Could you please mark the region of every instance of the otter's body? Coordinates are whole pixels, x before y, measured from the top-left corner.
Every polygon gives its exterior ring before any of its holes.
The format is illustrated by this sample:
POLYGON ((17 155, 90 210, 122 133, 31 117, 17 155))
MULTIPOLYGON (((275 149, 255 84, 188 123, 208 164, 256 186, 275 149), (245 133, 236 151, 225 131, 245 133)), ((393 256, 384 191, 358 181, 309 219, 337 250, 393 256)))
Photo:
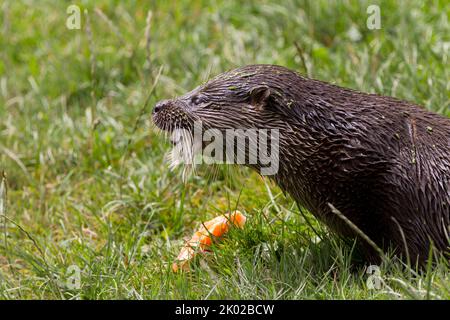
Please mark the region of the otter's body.
MULTIPOLYGON (((163 129, 179 127, 189 128, 193 121, 201 120, 206 127, 224 130, 228 128, 248 128, 280 129, 279 171, 271 177, 286 192, 337 233, 345 237, 355 237, 353 229, 331 211, 328 202, 333 205, 379 246, 386 249, 389 245, 403 256, 424 261, 428 256, 431 243, 440 252, 449 253, 450 201, 450 120, 413 104, 390 97, 368 94, 305 78, 294 72, 282 67, 266 65, 257 65, 240 68, 218 76, 206 84, 180 98, 160 103, 154 115, 156 124, 163 129)), ((374 258, 372 249, 363 242, 368 260, 374 258)))

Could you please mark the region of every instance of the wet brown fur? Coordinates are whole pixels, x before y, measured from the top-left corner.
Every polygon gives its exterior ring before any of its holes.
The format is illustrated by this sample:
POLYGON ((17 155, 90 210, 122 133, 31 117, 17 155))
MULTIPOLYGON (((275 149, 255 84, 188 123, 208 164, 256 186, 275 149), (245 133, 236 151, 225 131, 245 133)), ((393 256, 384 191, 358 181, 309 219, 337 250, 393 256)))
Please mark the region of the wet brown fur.
MULTIPOLYGON (((425 261, 429 254, 430 246, 445 254, 449 254, 450 200, 450 119, 428 111, 417 105, 390 97, 364 93, 306 78, 284 67, 268 65, 250 65, 222 74, 182 97, 160 102, 154 114, 154 121, 161 129, 170 130, 176 127, 190 128, 193 120, 202 120, 207 127, 220 129, 233 128, 278 128, 280 132, 280 170, 272 179, 299 203, 341 236, 355 237, 353 230, 331 211, 327 203, 331 203, 379 246, 384 249, 390 247, 403 257, 409 256, 412 260, 425 261)), ((362 243, 368 261, 377 259, 371 247, 362 243)))

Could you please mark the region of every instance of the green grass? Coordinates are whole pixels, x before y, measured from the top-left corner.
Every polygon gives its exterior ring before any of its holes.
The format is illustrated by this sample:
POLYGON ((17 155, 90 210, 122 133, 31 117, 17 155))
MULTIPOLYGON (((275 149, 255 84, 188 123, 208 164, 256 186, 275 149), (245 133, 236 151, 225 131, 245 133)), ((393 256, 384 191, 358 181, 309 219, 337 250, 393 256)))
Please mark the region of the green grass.
POLYGON ((385 285, 382 290, 369 290, 366 285, 367 275, 363 266, 352 267, 352 248, 331 235, 308 214, 314 226, 324 240, 319 241, 291 199, 281 194, 279 189, 250 171, 224 167, 215 172, 208 168, 200 168, 200 174, 183 183, 179 171, 169 172, 164 156, 170 147, 151 125, 150 107, 160 99, 181 95, 211 76, 241 65, 257 63, 280 64, 322 80, 365 91, 391 95, 416 102, 432 110, 450 117, 449 53, 450 37, 448 1, 282 1, 246 1, 241 3, 229 1, 150 1, 80 1, 89 18, 82 14, 82 30, 68 30, 65 26, 67 1, 5 1, 0 4, 0 165, 7 175, 8 193, 3 195, 8 205, 3 212, 9 219, 1 218, 0 251, 0 297, 6 299, 62 298, 69 299, 174 299, 178 298, 293 299, 338 299, 431 298, 450 299, 450 284, 447 265, 444 261, 418 275, 391 260, 380 266, 385 285), (204 221, 236 207, 248 216, 248 223, 243 231, 234 230, 206 257, 196 262, 189 274, 175 274, 169 269, 185 238, 204 221), (373 3, 381 5, 381 30, 368 30, 366 8, 373 3), (79 290, 66 285, 72 264, 81 268, 81 281, 79 290), (149 9, 152 13, 149 39, 145 37, 146 19, 149 9), (154 82, 156 87, 142 116, 141 110, 154 82), (301 49, 305 64, 300 58, 295 41, 301 49))

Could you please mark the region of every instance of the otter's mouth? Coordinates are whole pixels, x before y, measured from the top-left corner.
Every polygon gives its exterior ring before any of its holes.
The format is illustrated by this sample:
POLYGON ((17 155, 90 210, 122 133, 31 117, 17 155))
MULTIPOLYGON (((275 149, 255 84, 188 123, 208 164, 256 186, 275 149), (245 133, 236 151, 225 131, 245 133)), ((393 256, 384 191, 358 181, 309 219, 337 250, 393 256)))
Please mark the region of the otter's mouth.
POLYGON ((194 144, 193 134, 194 128, 194 118, 188 114, 179 103, 169 100, 158 102, 153 111, 152 116, 153 121, 157 128, 161 129, 172 146, 172 148, 166 156, 170 168, 174 169, 176 167, 183 166, 183 180, 187 177, 188 173, 192 172, 195 157, 198 152, 197 148, 194 144))

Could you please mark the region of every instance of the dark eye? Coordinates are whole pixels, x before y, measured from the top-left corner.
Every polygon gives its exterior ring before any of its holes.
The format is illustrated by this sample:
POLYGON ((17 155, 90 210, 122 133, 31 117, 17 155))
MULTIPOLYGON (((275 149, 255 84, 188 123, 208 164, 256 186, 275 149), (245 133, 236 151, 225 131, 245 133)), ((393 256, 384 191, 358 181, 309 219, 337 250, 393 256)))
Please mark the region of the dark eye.
POLYGON ((197 95, 197 96, 192 97, 191 99, 191 103, 195 105, 198 105, 204 102, 204 98, 200 96, 197 95))

